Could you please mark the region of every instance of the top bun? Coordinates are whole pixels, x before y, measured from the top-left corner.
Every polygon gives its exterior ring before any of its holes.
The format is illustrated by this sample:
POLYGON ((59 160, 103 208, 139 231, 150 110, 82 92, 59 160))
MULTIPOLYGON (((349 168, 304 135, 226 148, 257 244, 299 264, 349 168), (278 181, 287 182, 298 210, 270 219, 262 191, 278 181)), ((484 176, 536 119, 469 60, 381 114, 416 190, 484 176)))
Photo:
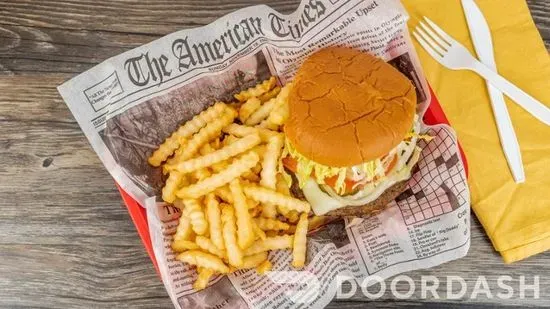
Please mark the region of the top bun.
POLYGON ((289 118, 285 126, 285 132, 290 142, 299 153, 311 160, 324 165, 335 167, 349 167, 379 158, 387 154, 401 142, 412 127, 416 108, 416 91, 409 79, 384 61, 371 55, 353 49, 340 47, 329 47, 314 53, 302 65, 293 81, 294 85, 289 95, 289 118))

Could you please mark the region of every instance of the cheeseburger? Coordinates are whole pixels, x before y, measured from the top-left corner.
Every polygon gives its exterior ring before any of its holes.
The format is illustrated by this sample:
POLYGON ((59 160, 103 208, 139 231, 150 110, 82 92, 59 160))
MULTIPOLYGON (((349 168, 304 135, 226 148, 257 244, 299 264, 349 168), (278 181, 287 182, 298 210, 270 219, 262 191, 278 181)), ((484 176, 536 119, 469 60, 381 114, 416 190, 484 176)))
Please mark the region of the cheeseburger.
POLYGON ((287 156, 283 160, 284 167, 295 175, 293 193, 306 197, 316 215, 363 216, 383 207, 403 191, 414 167, 419 158, 421 149, 417 145, 419 125, 416 109, 416 91, 410 80, 384 61, 371 55, 352 49, 340 47, 330 47, 319 51, 308 58, 297 72, 289 98, 289 118, 285 126, 287 156))

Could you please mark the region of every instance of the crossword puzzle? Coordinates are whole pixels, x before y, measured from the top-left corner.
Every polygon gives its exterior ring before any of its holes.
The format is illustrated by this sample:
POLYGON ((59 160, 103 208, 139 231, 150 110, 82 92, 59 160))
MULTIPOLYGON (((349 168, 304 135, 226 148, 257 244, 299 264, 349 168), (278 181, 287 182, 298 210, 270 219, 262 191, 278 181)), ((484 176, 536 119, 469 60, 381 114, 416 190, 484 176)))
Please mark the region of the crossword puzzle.
POLYGON ((429 142, 422 140, 417 144, 423 149, 417 168, 408 184, 408 189, 396 198, 396 202, 400 209, 407 225, 413 224, 448 213, 467 204, 469 200, 464 166, 459 158, 458 145, 449 128, 444 126, 429 128, 428 134, 436 137, 429 142))

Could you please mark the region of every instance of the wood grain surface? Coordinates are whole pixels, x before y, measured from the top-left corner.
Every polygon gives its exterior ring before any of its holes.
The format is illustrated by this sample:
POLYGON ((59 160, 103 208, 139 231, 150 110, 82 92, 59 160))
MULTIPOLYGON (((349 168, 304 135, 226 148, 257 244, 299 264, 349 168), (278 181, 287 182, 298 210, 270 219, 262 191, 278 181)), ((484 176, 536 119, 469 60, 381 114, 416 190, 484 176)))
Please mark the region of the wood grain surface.
MULTIPOLYGON (((246 6, 264 2, 255 0, 203 0, 142 2, 117 0, 47 1, 0 1, 0 308, 172 308, 171 302, 145 251, 111 178, 91 148, 81 130, 56 90, 57 85, 110 57, 180 29, 204 25, 227 13, 246 6)), ((440 280, 440 300, 433 297, 423 298, 418 287, 410 300, 397 300, 388 292, 380 299, 370 302, 358 294, 351 299, 332 302, 328 308, 361 308, 366 307, 391 308, 402 306, 441 307, 550 306, 550 251, 507 267, 494 251, 477 220, 473 216, 471 249, 467 257, 435 268, 408 273, 420 288, 422 275, 437 276, 440 280), (485 276, 491 287, 495 287, 497 275, 511 275, 517 292, 520 276, 525 276, 527 283, 532 283, 535 275, 540 276, 540 297, 536 300, 529 291, 523 300, 517 293, 511 299, 503 300, 480 295, 476 299, 444 300, 446 276, 459 275, 467 281, 469 296, 479 275, 485 276)), ((529 4, 535 21, 546 43, 550 48, 550 0, 529 0, 529 4)), ((297 5, 297 0, 269 1, 272 7, 282 12, 291 12, 297 5)), ((400 290, 408 286, 397 285, 400 290)))

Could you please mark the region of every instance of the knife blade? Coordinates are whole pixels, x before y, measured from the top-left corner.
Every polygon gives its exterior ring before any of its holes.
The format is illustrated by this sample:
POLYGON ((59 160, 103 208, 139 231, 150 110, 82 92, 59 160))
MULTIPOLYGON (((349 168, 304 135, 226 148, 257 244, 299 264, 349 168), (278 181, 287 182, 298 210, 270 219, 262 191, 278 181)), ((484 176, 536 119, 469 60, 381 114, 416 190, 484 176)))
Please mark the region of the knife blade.
MULTIPOLYGON (((503 94, 497 89, 487 82, 487 85, 493 112, 498 130, 501 145, 509 167, 516 183, 521 183, 525 181, 525 177, 521 154, 518 141, 505 103, 503 94)), ((480 61, 488 67, 497 72, 491 33, 486 19, 474 0, 461 0, 474 47, 480 61)))

